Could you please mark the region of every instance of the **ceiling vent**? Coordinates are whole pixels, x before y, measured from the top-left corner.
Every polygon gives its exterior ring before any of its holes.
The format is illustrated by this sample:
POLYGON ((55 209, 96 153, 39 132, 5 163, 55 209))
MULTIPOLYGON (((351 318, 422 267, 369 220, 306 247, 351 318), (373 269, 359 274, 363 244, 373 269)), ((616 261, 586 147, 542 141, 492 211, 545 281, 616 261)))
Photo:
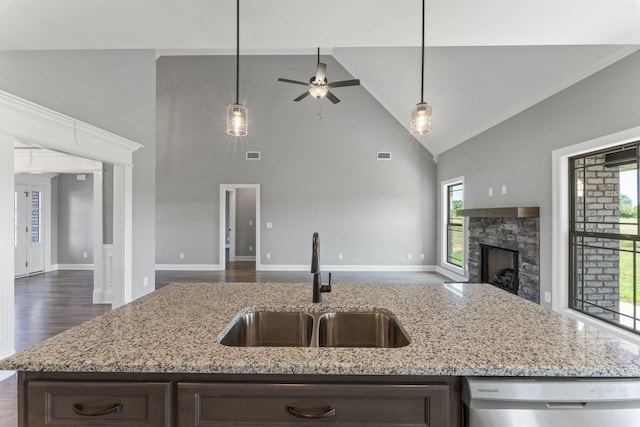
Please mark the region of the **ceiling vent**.
POLYGON ((260 160, 261 158, 261 152, 257 151, 247 151, 246 154, 246 160, 260 160))
POLYGON ((389 151, 378 151, 377 154, 377 160, 391 160, 392 158, 392 153, 389 151))

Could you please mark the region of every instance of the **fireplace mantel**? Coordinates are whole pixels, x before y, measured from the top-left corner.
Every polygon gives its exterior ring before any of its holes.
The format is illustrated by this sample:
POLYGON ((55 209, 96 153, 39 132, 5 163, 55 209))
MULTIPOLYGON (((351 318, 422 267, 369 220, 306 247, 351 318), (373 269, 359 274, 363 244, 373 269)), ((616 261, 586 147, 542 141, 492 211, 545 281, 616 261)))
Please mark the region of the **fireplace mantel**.
POLYGON ((495 208, 462 209, 457 211, 458 214, 465 217, 492 217, 515 218, 535 218, 539 217, 539 207, 499 207, 495 208))

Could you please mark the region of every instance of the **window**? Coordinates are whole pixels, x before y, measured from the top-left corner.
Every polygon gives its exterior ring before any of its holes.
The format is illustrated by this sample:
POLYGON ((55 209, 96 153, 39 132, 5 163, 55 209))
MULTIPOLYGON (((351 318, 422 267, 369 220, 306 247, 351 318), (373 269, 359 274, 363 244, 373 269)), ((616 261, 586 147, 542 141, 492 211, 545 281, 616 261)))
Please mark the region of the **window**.
POLYGON ((569 243, 570 247, 569 266, 569 307, 587 315, 631 331, 640 334, 640 313, 638 304, 640 300, 640 226, 638 220, 638 170, 639 142, 569 158, 570 184, 570 220, 569 243))
POLYGON ((442 189, 446 195, 446 226, 445 235, 446 249, 446 263, 459 268, 463 268, 464 262, 464 240, 463 219, 457 212, 463 208, 464 193, 463 186, 463 182, 457 181, 444 184, 442 189))
POLYGON ((31 191, 31 216, 30 220, 31 224, 31 243, 41 243, 41 226, 42 210, 41 206, 42 198, 42 192, 38 191, 31 191))

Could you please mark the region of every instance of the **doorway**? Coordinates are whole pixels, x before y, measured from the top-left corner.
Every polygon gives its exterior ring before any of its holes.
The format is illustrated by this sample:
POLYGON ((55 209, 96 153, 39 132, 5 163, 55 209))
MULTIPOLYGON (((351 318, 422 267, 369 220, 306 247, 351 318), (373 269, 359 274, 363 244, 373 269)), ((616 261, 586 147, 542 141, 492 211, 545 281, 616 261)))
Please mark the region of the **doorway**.
POLYGON ((255 270, 260 270, 260 184, 220 184, 220 235, 219 264, 221 270, 225 270, 237 262, 255 262, 255 270))
POLYGON ((45 271, 45 253, 43 220, 44 214, 44 192, 42 188, 21 184, 16 184, 14 194, 14 244, 15 248, 14 257, 15 270, 13 275, 20 277, 45 271))

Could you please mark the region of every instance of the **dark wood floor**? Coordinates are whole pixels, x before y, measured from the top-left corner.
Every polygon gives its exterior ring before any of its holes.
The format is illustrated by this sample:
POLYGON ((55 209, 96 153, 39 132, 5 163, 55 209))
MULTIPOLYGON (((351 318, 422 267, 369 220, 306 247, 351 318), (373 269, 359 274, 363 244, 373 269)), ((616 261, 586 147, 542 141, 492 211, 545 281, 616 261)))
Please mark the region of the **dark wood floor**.
MULTIPOLYGON (((92 305, 93 271, 57 271, 15 280, 15 344, 17 352, 45 339, 110 310, 110 305, 92 305)), ((254 262, 238 262, 228 264, 225 271, 206 272, 202 271, 156 271, 156 290, 173 282, 311 282, 312 276, 306 272, 256 272, 254 262)), ((333 276, 333 283, 435 283, 446 281, 444 277, 434 273, 396 272, 367 273, 357 272, 335 272, 333 276)), ((16 379, 15 375, 0 382, 0 427, 17 427, 17 394, 16 379)), ((328 274, 323 274, 323 281, 328 281, 328 274)))

